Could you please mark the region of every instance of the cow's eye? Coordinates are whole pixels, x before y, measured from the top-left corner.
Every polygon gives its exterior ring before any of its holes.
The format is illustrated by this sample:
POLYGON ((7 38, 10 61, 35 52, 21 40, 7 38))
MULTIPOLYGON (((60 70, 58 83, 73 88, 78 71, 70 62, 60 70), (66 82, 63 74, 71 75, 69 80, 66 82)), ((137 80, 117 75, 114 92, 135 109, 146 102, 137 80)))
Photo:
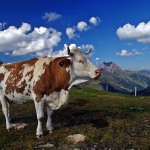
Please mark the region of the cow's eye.
POLYGON ((85 63, 81 60, 77 61, 82 64, 85 63))

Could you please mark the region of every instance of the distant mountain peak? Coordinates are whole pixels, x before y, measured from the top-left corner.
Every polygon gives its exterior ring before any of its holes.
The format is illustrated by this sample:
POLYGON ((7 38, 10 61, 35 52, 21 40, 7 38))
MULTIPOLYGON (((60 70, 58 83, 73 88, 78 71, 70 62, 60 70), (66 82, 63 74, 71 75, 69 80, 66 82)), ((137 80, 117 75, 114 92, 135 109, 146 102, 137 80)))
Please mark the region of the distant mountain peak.
POLYGON ((109 66, 113 64, 113 62, 104 62, 102 63, 106 66, 109 66))
POLYGON ((150 70, 143 70, 136 72, 138 73, 145 76, 150 77, 150 70))
POLYGON ((123 70, 117 65, 113 62, 103 62, 99 67, 99 69, 103 72, 104 71, 112 73, 116 73, 123 72, 123 70))

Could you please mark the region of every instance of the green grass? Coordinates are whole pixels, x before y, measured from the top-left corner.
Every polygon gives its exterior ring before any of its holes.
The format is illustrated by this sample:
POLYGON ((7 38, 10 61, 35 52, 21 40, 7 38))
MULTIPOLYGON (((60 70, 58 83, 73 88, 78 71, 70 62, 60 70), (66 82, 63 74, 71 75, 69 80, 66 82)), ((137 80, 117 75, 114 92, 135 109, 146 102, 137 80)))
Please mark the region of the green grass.
MULTIPOLYGON (((116 150, 125 150, 129 149, 146 150, 150 150, 150 97, 136 97, 128 95, 109 93, 103 91, 88 89, 72 89, 70 92, 70 97, 67 105, 58 110, 54 112, 53 118, 54 134, 49 134, 44 130, 44 136, 40 139, 36 139, 35 133, 37 124, 36 115, 33 103, 26 104, 22 105, 11 105, 12 122, 22 122, 30 124, 26 128, 9 132, 5 131, 5 121, 4 116, 0 110, 0 149, 5 150, 18 150, 35 149, 39 143, 43 144, 50 143, 54 145, 51 149, 54 150, 74 150, 74 148, 78 148, 83 150, 87 149, 100 150, 107 149, 116 150), (66 140, 66 137, 71 134, 79 134, 77 133, 83 134, 87 137, 85 141, 74 145, 66 140)), ((43 125, 45 125, 46 121, 46 116, 45 121, 43 125)))

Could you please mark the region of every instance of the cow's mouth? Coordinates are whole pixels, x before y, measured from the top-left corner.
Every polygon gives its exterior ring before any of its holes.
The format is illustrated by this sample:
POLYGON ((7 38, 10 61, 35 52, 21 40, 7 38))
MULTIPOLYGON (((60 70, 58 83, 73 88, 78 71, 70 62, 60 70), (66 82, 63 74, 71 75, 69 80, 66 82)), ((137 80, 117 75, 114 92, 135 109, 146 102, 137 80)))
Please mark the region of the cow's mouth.
POLYGON ((95 80, 99 79, 101 75, 99 75, 93 78, 95 80))

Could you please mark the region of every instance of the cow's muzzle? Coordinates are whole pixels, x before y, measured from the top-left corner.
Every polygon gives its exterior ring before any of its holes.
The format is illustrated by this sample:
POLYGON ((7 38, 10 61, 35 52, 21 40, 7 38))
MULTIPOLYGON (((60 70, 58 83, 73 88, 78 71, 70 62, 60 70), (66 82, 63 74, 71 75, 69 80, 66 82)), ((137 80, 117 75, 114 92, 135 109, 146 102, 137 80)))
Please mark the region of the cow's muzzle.
POLYGON ((98 79, 101 75, 101 73, 99 69, 98 69, 94 71, 96 72, 95 73, 96 77, 93 79, 98 79))

